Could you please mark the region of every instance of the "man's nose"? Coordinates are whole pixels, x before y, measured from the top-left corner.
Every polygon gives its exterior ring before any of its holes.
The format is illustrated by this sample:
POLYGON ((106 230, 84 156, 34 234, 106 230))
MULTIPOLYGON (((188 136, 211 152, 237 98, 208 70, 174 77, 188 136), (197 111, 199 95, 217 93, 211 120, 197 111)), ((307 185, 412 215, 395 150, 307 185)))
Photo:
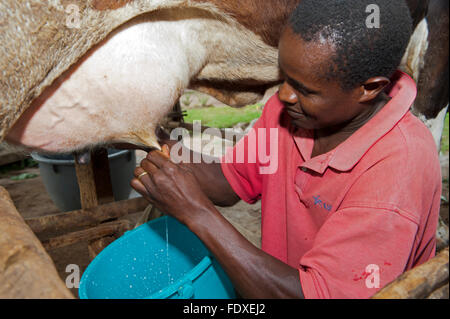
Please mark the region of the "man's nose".
POLYGON ((294 91, 291 87, 287 82, 284 82, 281 86, 279 90, 279 99, 283 102, 290 104, 294 104, 298 102, 297 96, 294 91))

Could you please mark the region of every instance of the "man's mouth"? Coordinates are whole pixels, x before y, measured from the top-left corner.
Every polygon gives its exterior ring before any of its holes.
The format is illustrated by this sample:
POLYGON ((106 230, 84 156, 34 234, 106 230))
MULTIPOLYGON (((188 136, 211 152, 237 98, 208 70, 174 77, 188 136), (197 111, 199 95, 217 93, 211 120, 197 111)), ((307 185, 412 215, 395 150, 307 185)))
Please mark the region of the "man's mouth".
POLYGON ((296 119, 304 118, 305 117, 304 113, 300 112, 296 110, 294 110, 290 108, 286 107, 285 109, 287 113, 291 118, 296 119))

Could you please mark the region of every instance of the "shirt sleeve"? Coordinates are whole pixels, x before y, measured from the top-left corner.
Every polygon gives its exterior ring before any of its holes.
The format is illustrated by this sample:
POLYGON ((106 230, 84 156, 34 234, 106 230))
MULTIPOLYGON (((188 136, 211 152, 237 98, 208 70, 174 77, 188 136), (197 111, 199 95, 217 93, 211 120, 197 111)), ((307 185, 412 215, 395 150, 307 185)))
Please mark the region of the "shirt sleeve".
POLYGON ((417 224, 394 211, 376 208, 358 207, 349 207, 336 212, 325 223, 317 234, 313 248, 304 255, 299 262, 299 274, 302 288, 305 298, 312 299, 325 299, 329 298, 338 299, 346 298, 357 299, 368 298, 372 296, 383 287, 398 277, 405 270, 418 228, 417 224))

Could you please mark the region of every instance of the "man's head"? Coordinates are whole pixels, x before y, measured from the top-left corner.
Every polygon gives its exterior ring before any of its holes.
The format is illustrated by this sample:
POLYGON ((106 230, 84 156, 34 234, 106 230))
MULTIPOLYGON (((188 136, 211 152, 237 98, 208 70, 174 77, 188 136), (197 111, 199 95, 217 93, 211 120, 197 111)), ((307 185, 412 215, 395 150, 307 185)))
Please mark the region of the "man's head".
POLYGON ((280 99, 284 101, 292 112, 291 117, 297 112, 305 119, 292 122, 298 126, 311 129, 319 129, 341 124, 346 121, 350 121, 362 113, 370 111, 369 107, 389 83, 389 79, 400 63, 412 32, 412 23, 408 8, 403 0, 303 0, 291 16, 288 25, 282 35, 280 42, 280 68, 286 79, 280 90, 280 99), (367 22, 372 12, 369 6, 375 4, 379 10, 380 28, 369 28, 367 22))

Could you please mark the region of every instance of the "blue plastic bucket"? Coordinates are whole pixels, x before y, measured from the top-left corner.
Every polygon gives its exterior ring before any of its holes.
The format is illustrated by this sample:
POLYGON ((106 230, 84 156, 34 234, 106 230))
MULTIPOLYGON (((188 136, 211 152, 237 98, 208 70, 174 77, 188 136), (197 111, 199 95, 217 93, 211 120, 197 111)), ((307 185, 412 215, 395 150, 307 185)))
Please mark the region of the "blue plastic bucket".
POLYGON ((107 247, 92 261, 83 274, 78 291, 80 299, 229 299, 236 298, 234 289, 229 279, 220 265, 194 233, 176 220, 167 216, 152 221, 126 233, 107 247))

